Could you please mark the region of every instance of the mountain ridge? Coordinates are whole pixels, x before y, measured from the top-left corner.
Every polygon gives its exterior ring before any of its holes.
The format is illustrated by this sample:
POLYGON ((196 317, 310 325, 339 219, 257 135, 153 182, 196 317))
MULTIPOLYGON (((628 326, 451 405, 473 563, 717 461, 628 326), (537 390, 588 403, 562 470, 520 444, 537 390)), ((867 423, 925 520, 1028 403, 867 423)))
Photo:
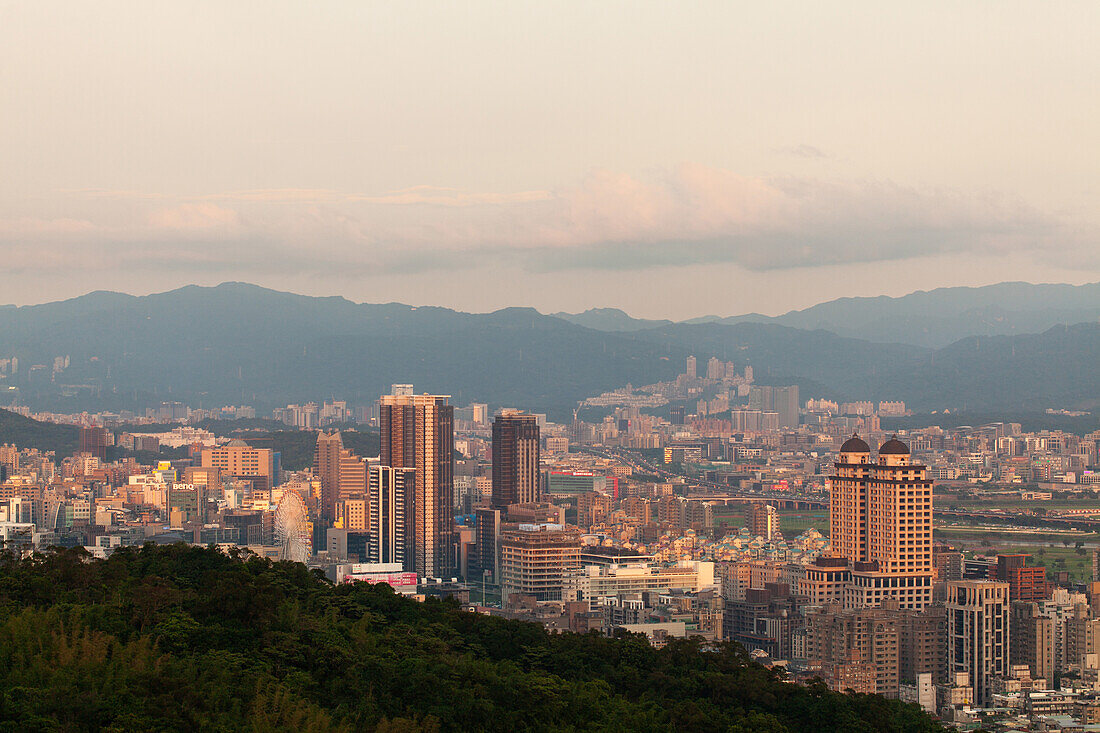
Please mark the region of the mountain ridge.
POLYGON ((414 383, 418 390, 452 395, 454 404, 479 402, 549 413, 554 420, 567 421, 579 400, 621 387, 675 379, 689 354, 753 366, 759 383, 802 385, 804 398, 904 400, 916 409, 1009 409, 1080 408, 1100 393, 1092 365, 1100 358, 1100 323, 1055 326, 1036 334, 972 336, 940 348, 882 341, 768 321, 665 323, 627 331, 601 331, 520 306, 475 315, 436 306, 356 303, 340 296, 316 298, 234 282, 212 287, 195 286, 144 296, 96 294, 54 303, 0 310, 0 358, 20 357, 21 373, 0 379, 0 387, 18 386, 17 397, 40 408, 72 413, 87 409, 126 409, 180 399, 196 407, 247 403, 261 408, 334 398, 367 405, 395 383, 414 383), (68 368, 51 369, 57 357, 69 357, 68 368))

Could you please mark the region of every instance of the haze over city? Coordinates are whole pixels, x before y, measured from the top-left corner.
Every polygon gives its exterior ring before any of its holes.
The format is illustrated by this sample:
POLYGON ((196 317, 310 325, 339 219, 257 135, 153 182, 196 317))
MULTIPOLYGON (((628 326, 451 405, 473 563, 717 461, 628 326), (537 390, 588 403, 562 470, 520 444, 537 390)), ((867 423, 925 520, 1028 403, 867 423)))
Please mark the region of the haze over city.
POLYGON ((1100 280, 1096 170, 1100 160, 1100 94, 1093 37, 1100 11, 1094 3, 920 5, 766 3, 400 3, 100 3, 10 2, 0 5, 0 163, 1 301, 21 304, 60 299, 100 288, 140 294, 236 279, 313 295, 339 294, 359 302, 401 302, 482 311, 523 304, 548 312, 614 305, 642 317, 676 319, 757 311, 773 315, 844 295, 900 295, 914 290, 1015 280, 1079 283, 1100 280))

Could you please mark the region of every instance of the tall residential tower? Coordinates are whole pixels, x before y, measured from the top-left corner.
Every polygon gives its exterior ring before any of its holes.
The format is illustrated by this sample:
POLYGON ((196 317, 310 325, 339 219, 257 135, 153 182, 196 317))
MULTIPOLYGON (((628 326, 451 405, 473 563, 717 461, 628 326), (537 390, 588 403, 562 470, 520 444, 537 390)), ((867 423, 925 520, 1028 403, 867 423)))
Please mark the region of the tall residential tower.
POLYGON ((536 417, 513 410, 505 410, 494 419, 492 429, 492 507, 502 509, 512 504, 536 502, 540 501, 540 432, 536 417))
POLYGON ((850 608, 878 607, 885 598, 896 598, 902 608, 922 609, 932 601, 932 482, 927 478, 925 466, 911 464, 909 448, 894 437, 880 447, 876 460, 872 460, 868 444, 855 435, 843 444, 831 481, 830 528, 833 554, 847 559, 852 567, 852 580, 845 597, 845 605, 850 608))
POLYGON ((414 468, 415 472, 411 488, 405 485, 406 503, 411 499, 412 513, 405 518, 405 564, 423 577, 449 578, 455 574, 456 560, 454 521, 454 408, 449 404, 449 396, 401 394, 381 396, 379 407, 381 441, 380 464, 394 468, 414 468))

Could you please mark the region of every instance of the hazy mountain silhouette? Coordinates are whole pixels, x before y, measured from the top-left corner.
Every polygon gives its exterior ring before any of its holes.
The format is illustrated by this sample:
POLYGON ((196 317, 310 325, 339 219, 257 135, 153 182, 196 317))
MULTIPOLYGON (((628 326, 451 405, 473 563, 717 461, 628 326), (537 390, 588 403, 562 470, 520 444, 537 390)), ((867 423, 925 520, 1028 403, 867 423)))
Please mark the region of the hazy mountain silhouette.
MULTIPOLYGON (((1100 321, 1100 283, 1077 286, 1061 284, 1035 284, 1012 282, 980 287, 957 287, 915 292, 901 297, 882 296, 838 299, 774 317, 753 313, 728 317, 708 316, 686 320, 687 324, 714 323, 771 323, 809 330, 822 329, 839 335, 879 342, 894 342, 939 348, 970 336, 1010 335, 1042 332, 1058 324, 1070 324, 1100 321)), ((588 318, 583 313, 568 317, 589 327, 612 331, 631 331, 658 325, 643 319, 634 319, 619 310, 614 319, 588 318)))
MULTIPOLYGON (((172 399, 206 407, 246 403, 262 408, 334 397, 365 405, 396 383, 412 382, 417 390, 451 394, 457 406, 474 400, 547 412, 564 421, 579 399, 630 383, 637 385, 675 378, 689 353, 697 355, 702 369, 710 356, 753 367, 760 383, 800 383, 804 397, 904 399, 917 409, 957 408, 1006 410, 1089 406, 1100 393, 1100 324, 1051 327, 1035 335, 967 337, 940 349, 838 335, 823 328, 801 329, 774 322, 670 323, 607 333, 523 307, 482 314, 398 304, 357 304, 340 297, 312 298, 240 283, 227 283, 213 288, 192 286, 144 297, 99 292, 65 301, 34 306, 0 308, 0 358, 19 356, 20 374, 9 379, 33 405, 59 410, 114 409, 172 399), (69 368, 51 377, 54 357, 69 356, 69 368)), ((902 299, 884 299, 885 306, 845 300, 819 306, 818 321, 831 323, 850 311, 846 331, 863 332, 874 308, 883 324, 895 313, 903 319, 902 299)), ((1052 286, 1052 292, 1074 292, 1078 310, 1071 309, 1068 295, 1045 312, 1083 313, 1089 290, 1052 286)), ((911 295, 909 304, 953 298, 960 308, 974 302, 973 292, 911 295)), ((1032 286, 1005 285, 985 292, 1027 292, 1032 286)), ((946 312, 941 304, 924 312, 946 312)))

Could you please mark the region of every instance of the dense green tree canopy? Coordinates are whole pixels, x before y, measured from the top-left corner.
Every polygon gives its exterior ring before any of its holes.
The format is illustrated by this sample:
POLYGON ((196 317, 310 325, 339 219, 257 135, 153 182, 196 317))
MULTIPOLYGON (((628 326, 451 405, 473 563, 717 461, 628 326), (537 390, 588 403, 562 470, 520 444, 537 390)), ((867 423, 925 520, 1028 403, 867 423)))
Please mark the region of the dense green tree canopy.
POLYGON ((92 561, 80 550, 0 560, 0 730, 255 730, 402 730, 929 731, 940 729, 917 708, 874 696, 836 694, 817 684, 806 687, 781 682, 775 673, 753 663, 735 644, 707 651, 694 641, 677 641, 657 651, 641 636, 553 635, 536 625, 467 613, 448 601, 418 603, 396 595, 388 586, 334 585, 298 564, 228 556, 213 549, 150 546, 120 549, 107 561, 92 561))

